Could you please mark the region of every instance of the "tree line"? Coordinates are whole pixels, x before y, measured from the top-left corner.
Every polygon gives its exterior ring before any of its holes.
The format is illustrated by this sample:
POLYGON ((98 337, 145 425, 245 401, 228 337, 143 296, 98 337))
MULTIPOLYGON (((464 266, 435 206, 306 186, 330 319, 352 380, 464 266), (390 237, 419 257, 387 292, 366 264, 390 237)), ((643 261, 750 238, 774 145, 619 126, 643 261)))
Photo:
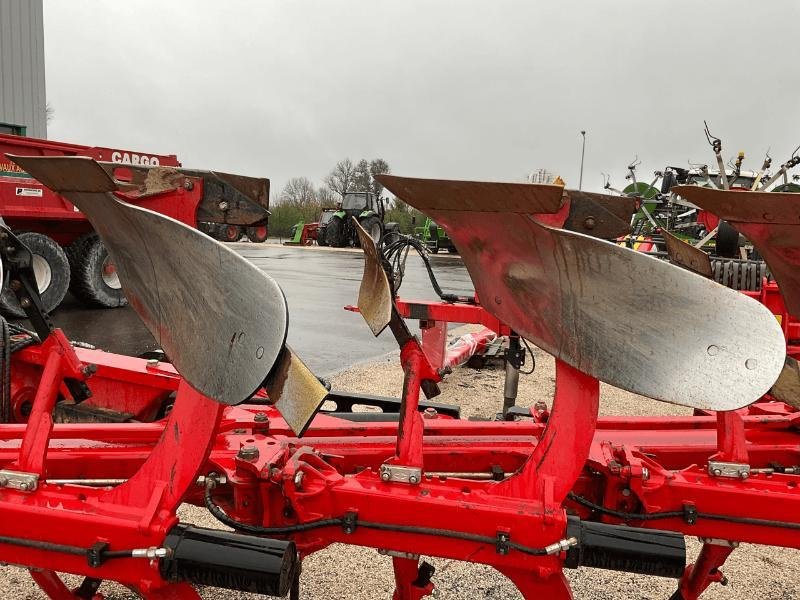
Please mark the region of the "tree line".
MULTIPOLYGON (((288 237, 293 226, 301 221, 307 223, 317 221, 323 208, 332 208, 349 192, 369 191, 379 197, 383 195, 384 189, 375 176, 391 172, 389 165, 382 157, 371 160, 363 159, 353 162, 349 157, 339 161, 318 186, 306 176, 290 178, 277 197, 272 200, 270 208, 271 212, 269 227, 271 236, 288 237)), ((413 228, 412 217, 416 217, 417 224, 421 225, 425 216, 396 199, 385 201, 387 213, 386 220, 400 223, 401 231, 409 234, 413 228)))

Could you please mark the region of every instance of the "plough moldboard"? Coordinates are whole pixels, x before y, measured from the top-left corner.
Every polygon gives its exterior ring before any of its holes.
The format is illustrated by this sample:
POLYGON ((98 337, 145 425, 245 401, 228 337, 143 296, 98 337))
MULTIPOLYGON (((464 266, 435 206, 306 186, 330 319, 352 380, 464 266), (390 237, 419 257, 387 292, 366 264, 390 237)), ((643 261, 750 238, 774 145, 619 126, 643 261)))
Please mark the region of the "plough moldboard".
MULTIPOLYGON (((393 558, 397 600, 421 599, 434 591, 435 575, 420 554, 487 564, 510 578, 525 598, 572 598, 562 569, 589 566, 676 578, 674 599, 697 599, 709 585, 723 580, 722 563, 740 542, 800 548, 800 434, 790 384, 779 401, 769 392, 778 377, 790 376, 796 336, 794 279, 782 277, 800 245, 798 199, 790 194, 776 227, 762 215, 753 243, 781 246, 771 254, 759 248, 778 280, 747 297, 683 269, 586 235, 601 221, 614 229, 609 203, 549 186, 430 181, 385 177, 383 183, 408 203, 431 213, 459 247, 483 304, 416 304, 397 301, 371 238, 362 235, 366 264, 358 305, 375 334, 388 327, 399 343, 405 376, 402 400, 393 413, 365 419, 345 411, 318 411, 325 391, 286 344, 286 301, 273 281, 219 244, 164 217, 118 204, 114 182, 84 158, 26 159, 25 170, 74 202, 90 217, 115 259, 129 300, 171 357, 171 363, 127 357, 73 346, 40 309, 26 249, 4 228, 2 252, 10 283, 32 320, 36 338, 15 329, 6 332, 0 454, 0 561, 24 566, 51 598, 92 598, 101 580, 114 580, 134 589, 144 598, 199 598, 195 584, 298 597, 299 559, 336 542, 375 548, 393 558), (547 409, 514 412, 511 420, 469 421, 430 407, 444 375, 405 325, 404 317, 481 322, 501 334, 516 332, 556 356, 556 391, 547 409), (694 409, 694 416, 598 418, 599 380, 694 409), (204 506, 233 533, 179 524, 175 511, 182 501, 204 506), (704 546, 695 564, 685 565, 686 535, 700 537, 704 546), (78 590, 68 589, 56 571, 86 576, 78 590), (230 295, 231 282, 201 273, 226 273, 250 294, 230 295), (191 253, 197 272, 172 273, 191 253), (202 305, 209 321, 188 314, 202 305), (145 252, 135 240, 151 232, 145 252)), ((729 211, 724 217, 737 226, 750 221, 729 211)), ((687 188, 680 193, 699 205, 706 201, 687 188)), ((345 408, 351 400, 340 391, 330 396, 345 408)))

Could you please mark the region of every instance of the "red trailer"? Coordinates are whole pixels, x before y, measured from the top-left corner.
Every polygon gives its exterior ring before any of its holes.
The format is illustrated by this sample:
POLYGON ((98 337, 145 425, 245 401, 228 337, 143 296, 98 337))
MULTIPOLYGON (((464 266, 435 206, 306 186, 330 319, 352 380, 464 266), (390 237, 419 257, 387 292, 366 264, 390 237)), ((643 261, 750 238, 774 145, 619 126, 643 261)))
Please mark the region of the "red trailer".
MULTIPOLYGON (((103 307, 116 307, 126 304, 115 269, 102 243, 83 213, 61 195, 51 191, 22 170, 8 157, 16 155, 37 156, 85 156, 100 162, 113 178, 125 184, 125 192, 117 194, 120 199, 169 216, 212 235, 239 239, 245 231, 252 241, 265 241, 269 211, 269 180, 214 172, 183 169, 176 156, 101 147, 92 147, 17 136, 0 134, 0 214, 10 228, 19 234, 34 255, 34 267, 45 309, 51 311, 59 305, 68 290, 87 304, 103 307)), ((13 316, 23 316, 11 290, 3 289, 0 295, 0 310, 13 316)))

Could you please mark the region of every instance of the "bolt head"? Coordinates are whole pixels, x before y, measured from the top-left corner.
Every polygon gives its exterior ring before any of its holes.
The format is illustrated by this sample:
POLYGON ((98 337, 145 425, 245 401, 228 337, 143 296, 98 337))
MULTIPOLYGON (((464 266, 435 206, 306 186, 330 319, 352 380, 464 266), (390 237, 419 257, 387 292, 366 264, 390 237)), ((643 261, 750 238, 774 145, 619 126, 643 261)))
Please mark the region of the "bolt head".
POLYGON ((304 473, 301 471, 297 471, 293 479, 294 484, 297 489, 302 489, 302 484, 304 477, 304 473))
POLYGON ((0 476, 0 487, 5 487, 8 483, 8 478, 4 476, 0 476))
POLYGON ((160 361, 158 359, 152 358, 154 359, 148 359, 147 362, 147 366, 150 367, 156 367, 159 365, 160 361))
POLYGON ((31 306, 31 300, 27 298, 22 298, 20 302, 20 306, 23 308, 27 308, 31 306))
POLYGON ((262 412, 258 412, 256 413, 255 413, 253 418, 255 423, 263 423, 268 421, 268 418, 266 413, 262 412))
POLYGON ((721 476, 722 472, 721 469, 717 468, 716 468, 712 470, 712 474, 716 476, 721 476))
POLYGON ((259 451, 257 447, 252 445, 242 446, 238 453, 238 458, 243 460, 252 461, 256 460, 259 456, 259 451))
POLYGON ((389 472, 388 471, 385 471, 381 472, 380 477, 382 481, 387 482, 390 480, 391 476, 389 472))

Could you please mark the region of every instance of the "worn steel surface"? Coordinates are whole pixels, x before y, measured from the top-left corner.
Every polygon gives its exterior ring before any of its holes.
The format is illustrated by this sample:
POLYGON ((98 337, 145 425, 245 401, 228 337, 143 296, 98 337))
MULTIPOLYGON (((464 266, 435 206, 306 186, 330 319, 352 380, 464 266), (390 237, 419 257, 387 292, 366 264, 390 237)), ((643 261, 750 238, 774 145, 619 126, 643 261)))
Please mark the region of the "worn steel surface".
POLYGON ((542 225, 520 205, 505 204, 505 212, 499 212, 493 201, 502 191, 486 183, 476 188, 489 191, 482 201, 477 193, 466 206, 459 207, 450 197, 443 203, 435 181, 382 176, 380 181, 409 205, 421 208, 445 228, 457 244, 484 307, 515 330, 551 354, 582 371, 618 387, 664 401, 697 408, 728 410, 747 405, 765 393, 778 377, 784 362, 785 344, 780 327, 768 310, 754 301, 702 277, 640 253, 583 235, 542 225))
POLYGON ((416 199, 415 207, 427 214, 429 209, 434 209, 438 212, 445 211, 512 212, 556 213, 564 203, 562 186, 541 184, 485 182, 397 177, 390 175, 381 175, 379 179, 383 182, 390 182, 392 191, 400 197, 407 196, 416 199))
POLYGON ((269 216, 269 179, 257 178, 202 170, 178 168, 173 166, 148 166, 103 162, 98 164, 115 180, 119 190, 134 198, 143 198, 163 193, 184 186, 189 189, 195 185, 203 185, 202 201, 197 205, 197 220, 202 221, 231 224, 250 225, 263 221, 269 216))
POLYGON ((716 190, 694 186, 677 186, 674 191, 702 208, 731 223, 753 243, 768 265, 773 276, 778 283, 790 313, 800 315, 800 193, 739 192, 716 190))
POLYGON ((16 157, 18 164, 44 184, 67 197, 88 216, 115 261, 126 296, 147 327, 184 377, 202 394, 226 404, 236 404, 248 399, 262 384, 284 346, 288 325, 287 305, 281 289, 270 277, 233 251, 188 226, 166 217, 117 200, 111 193, 117 188, 103 169, 91 159, 79 157, 16 157))
POLYGON ((787 355, 785 365, 778 379, 773 386, 770 393, 773 397, 786 403, 796 408, 800 409, 800 365, 797 360, 787 355))
POLYGON ((665 242, 669 259, 672 263, 709 278, 713 278, 713 271, 709 255, 700 249, 691 245, 665 230, 660 230, 665 242))
POLYGON ((360 285, 357 305, 361 314, 375 336, 379 335, 391 321, 392 315, 392 294, 387 275, 383 268, 373 239, 361 226, 355 218, 353 218, 354 226, 358 235, 364 255, 364 271, 360 285))
POLYGON ((630 233, 630 225, 631 217, 636 210, 636 197, 618 196, 574 190, 565 191, 570 199, 570 211, 563 228, 603 239, 614 239, 630 233))

